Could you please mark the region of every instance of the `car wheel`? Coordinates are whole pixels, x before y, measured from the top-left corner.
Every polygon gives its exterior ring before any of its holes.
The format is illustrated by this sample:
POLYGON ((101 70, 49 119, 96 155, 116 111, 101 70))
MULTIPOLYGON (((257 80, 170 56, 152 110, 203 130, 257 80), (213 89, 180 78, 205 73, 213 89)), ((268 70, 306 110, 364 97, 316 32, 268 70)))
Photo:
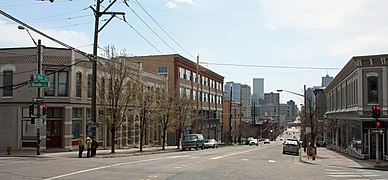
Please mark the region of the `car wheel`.
POLYGON ((198 150, 198 145, 196 145, 196 150, 198 150))
POLYGON ((252 144, 249 144, 249 146, 252 146, 252 144))
POLYGON ((215 145, 213 145, 213 149, 215 149, 215 145))
POLYGON ((203 144, 201 147, 201 150, 204 150, 205 148, 203 144))
POLYGON ((258 146, 258 144, 255 145, 258 146))
POLYGON ((283 153, 284 154, 285 154, 284 150, 283 153))
POLYGON ((182 148, 182 151, 186 150, 184 149, 186 148, 182 148))
POLYGON ((191 148, 189 148, 189 151, 191 151, 191 148))

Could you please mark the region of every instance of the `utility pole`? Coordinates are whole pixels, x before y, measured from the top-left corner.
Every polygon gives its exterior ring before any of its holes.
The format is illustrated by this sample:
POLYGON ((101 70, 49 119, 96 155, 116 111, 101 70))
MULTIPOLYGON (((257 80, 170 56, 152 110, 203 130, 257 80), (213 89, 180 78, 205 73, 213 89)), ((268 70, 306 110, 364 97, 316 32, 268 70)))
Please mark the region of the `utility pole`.
MULTIPOLYGON (((37 59, 38 61, 38 72, 39 76, 41 74, 42 62, 42 50, 41 41, 42 40, 38 39, 38 43, 37 47, 38 55, 37 59)), ((37 127, 37 155, 40 155, 40 141, 41 143, 40 136, 40 127, 37 127)), ((41 101, 38 101, 37 106, 37 119, 40 119, 40 111, 41 107, 40 107, 42 103, 41 101)), ((41 97, 41 88, 37 88, 37 98, 40 99, 41 97)))
MULTIPOLYGON (((199 105, 199 92, 200 94, 199 87, 199 82, 200 84, 199 79, 199 53, 197 56, 196 72, 196 80, 197 86, 196 93, 197 109, 198 113, 197 111, 198 115, 197 113, 198 116, 200 114, 199 105)), ((198 126, 198 118, 196 118, 195 121, 195 127, 196 133, 199 133, 198 126)))
POLYGON ((125 13, 121 12, 107 12, 109 9, 117 0, 115 0, 109 4, 107 8, 102 12, 100 12, 101 3, 105 0, 97 0, 96 6, 96 10, 91 6, 89 7, 93 10, 95 17, 94 40, 93 46, 93 50, 92 71, 92 95, 91 100, 92 98, 91 107, 91 121, 93 124, 91 132, 95 137, 96 133, 96 125, 97 121, 96 114, 96 100, 97 74, 97 60, 98 40, 98 33, 117 15, 125 15, 125 13), (110 19, 106 21, 104 25, 100 28, 99 25, 100 17, 103 15, 111 15, 110 19))
POLYGON ((230 99, 229 104, 230 102, 229 107, 230 121, 229 134, 229 139, 231 144, 232 142, 232 85, 230 88, 230 99))

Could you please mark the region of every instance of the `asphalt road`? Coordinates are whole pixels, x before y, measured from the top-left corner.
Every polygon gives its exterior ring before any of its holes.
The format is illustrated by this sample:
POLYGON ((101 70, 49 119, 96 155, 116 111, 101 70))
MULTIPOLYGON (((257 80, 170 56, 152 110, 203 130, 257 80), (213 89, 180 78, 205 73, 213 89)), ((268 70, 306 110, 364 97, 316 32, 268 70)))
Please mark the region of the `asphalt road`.
POLYGON ((131 179, 138 180, 147 179, 151 180, 162 179, 180 180, 217 179, 295 179, 350 179, 350 177, 344 176, 344 173, 360 174, 362 179, 386 179, 387 173, 377 171, 361 169, 353 169, 341 167, 332 167, 313 165, 299 162, 299 156, 282 154, 282 142, 277 141, 267 145, 251 146, 245 145, 213 149, 185 151, 137 156, 114 158, 72 158, 58 157, 54 158, 12 157, 4 157, 0 158, 0 179, 81 179, 85 180, 90 179, 131 179))

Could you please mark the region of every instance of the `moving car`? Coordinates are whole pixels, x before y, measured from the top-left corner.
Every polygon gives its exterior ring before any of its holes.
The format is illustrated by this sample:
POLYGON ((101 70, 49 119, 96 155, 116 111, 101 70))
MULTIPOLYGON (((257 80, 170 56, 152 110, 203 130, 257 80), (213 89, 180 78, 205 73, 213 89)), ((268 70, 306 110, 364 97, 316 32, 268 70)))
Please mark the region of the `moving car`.
POLYGON ((198 150, 198 148, 204 149, 204 139, 202 134, 186 134, 188 135, 184 135, 182 141, 181 140, 182 150, 188 149, 191 150, 191 148, 196 148, 194 149, 198 150))
POLYGON ((270 144, 270 140, 269 139, 265 139, 264 142, 264 144, 270 144))
POLYGON ((249 146, 255 145, 258 146, 258 140, 253 138, 253 140, 252 138, 249 142, 249 146))
POLYGON ((210 147, 214 149, 214 148, 218 148, 217 141, 214 139, 207 139, 204 144, 205 149, 206 148, 210 148, 210 147))
POLYGON ((283 143, 283 154, 289 153, 297 155, 301 155, 299 153, 299 145, 297 141, 287 140, 283 143))
POLYGON ((246 145, 249 145, 251 140, 255 139, 252 137, 248 137, 245 142, 246 145))

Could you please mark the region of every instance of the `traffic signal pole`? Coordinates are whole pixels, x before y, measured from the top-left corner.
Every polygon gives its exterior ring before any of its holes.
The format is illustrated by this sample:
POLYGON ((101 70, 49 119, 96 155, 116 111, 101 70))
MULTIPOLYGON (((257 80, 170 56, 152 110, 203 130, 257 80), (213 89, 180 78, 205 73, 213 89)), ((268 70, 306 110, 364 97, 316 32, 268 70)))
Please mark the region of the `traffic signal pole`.
MULTIPOLYGON (((42 60, 42 50, 41 41, 39 38, 37 47, 38 53, 38 69, 37 67, 38 74, 41 74, 42 60)), ((37 127, 37 155, 40 155, 40 127, 37 127)), ((37 104, 37 119, 40 119, 40 111, 41 107, 39 106, 43 103, 40 101, 38 101, 37 104)), ((41 97, 41 88, 37 88, 37 98, 40 99, 41 97)))

